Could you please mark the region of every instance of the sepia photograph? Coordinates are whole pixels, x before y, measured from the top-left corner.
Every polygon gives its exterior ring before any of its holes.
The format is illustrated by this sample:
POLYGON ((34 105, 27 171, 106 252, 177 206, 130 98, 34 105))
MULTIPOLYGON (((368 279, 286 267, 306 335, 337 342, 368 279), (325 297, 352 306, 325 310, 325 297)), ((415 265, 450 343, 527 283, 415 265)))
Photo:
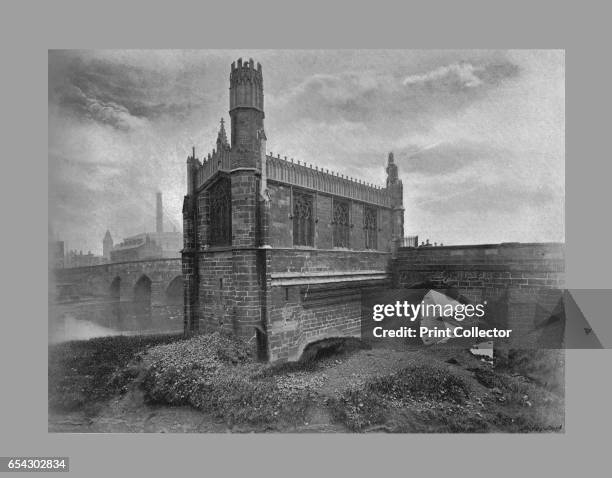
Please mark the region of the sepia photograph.
MULTIPOLYGON (((48 54, 48 433, 565 433, 565 349, 569 347, 566 322, 577 306, 565 287, 565 50, 514 50, 71 50, 49 49, 48 54)), ((602 348, 593 334, 589 347, 602 348)))

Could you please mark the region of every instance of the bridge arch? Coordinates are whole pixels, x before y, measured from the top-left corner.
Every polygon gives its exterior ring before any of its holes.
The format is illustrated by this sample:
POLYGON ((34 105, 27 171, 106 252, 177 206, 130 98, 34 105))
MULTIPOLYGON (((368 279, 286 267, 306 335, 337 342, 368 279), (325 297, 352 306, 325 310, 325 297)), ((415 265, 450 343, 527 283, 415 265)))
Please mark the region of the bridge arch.
POLYGON ((152 281, 147 275, 143 274, 136 282, 134 288, 134 310, 137 317, 142 318, 151 318, 151 303, 152 281))
POLYGON ((182 305, 184 298, 184 292, 183 277, 182 275, 178 275, 171 280, 166 289, 165 294, 165 301, 167 305, 182 305))
POLYGON ((94 322, 108 328, 131 332, 159 330, 165 332, 171 329, 182 329, 184 309, 182 302, 184 293, 178 280, 170 287, 169 296, 182 301, 176 305, 166 304, 167 297, 166 292, 172 281, 182 275, 180 258, 171 258, 108 264, 85 267, 57 269, 53 271, 56 295, 52 313, 57 309, 68 310, 76 317, 94 322), (177 299, 175 293, 180 291, 177 299))
POLYGON ((109 294, 111 298, 112 299, 118 301, 120 300, 121 282, 121 278, 117 275, 112 281, 109 288, 109 294))

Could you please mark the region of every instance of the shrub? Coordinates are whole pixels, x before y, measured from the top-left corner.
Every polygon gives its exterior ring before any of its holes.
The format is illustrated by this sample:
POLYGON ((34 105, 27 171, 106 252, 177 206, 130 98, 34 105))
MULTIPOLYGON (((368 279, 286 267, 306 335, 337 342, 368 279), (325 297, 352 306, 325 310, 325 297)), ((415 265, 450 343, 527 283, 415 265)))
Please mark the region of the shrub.
POLYGON ((146 399, 151 402, 175 405, 190 405, 201 410, 211 412, 222 418, 230 425, 243 424, 273 426, 281 422, 296 424, 304 421, 314 396, 311 390, 292 390, 279 387, 273 374, 261 373, 266 369, 266 365, 255 363, 247 351, 245 342, 216 333, 195 337, 184 342, 157 347, 149 351, 148 355, 151 362, 143 381, 146 399))
POLYGON ((369 427, 385 423, 388 415, 388 406, 386 398, 382 394, 366 389, 358 389, 354 388, 346 391, 339 397, 328 400, 328 405, 333 419, 344 424, 350 429, 354 431, 362 431, 369 427))
POLYGON ((488 388, 492 388, 497 387, 501 388, 503 385, 502 379, 500 378, 500 374, 488 369, 477 367, 479 368, 473 368, 467 369, 474 372, 475 377, 479 383, 488 388))
POLYGON ((367 385, 368 389, 378 392, 387 397, 401 400, 408 397, 419 399, 445 400, 461 404, 469 395, 469 388, 463 379, 442 368, 426 365, 405 368, 396 373, 371 380, 367 385))
POLYGON ((362 388, 349 390, 343 393, 340 397, 330 400, 329 405, 333 418, 349 427, 352 431, 362 431, 367 427, 384 424, 391 415, 390 411, 394 408, 407 406, 410 401, 428 400, 443 401, 454 403, 463 403, 469 395, 469 388, 463 379, 454 375, 447 370, 426 365, 409 367, 392 374, 372 379, 366 382, 362 388))

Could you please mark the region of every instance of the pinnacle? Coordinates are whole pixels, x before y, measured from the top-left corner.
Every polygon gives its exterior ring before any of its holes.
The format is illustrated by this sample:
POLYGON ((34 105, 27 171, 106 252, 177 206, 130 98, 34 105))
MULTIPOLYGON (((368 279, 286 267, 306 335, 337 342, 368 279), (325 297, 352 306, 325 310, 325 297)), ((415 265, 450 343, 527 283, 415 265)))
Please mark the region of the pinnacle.
POLYGON ((226 133, 224 125, 224 120, 225 119, 221 118, 220 123, 220 128, 218 133, 217 144, 220 144, 226 146, 228 145, 228 142, 226 133))

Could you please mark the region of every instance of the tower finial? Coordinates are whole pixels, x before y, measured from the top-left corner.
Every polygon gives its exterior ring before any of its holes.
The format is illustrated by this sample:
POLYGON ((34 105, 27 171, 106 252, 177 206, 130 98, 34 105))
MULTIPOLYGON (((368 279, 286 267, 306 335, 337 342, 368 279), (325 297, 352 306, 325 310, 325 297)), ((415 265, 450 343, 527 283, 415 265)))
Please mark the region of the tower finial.
POLYGON ((395 166, 394 159, 394 155, 391 151, 388 156, 388 162, 386 170, 387 174, 387 185, 396 183, 398 180, 398 168, 396 164, 395 166))
POLYGON ((192 156, 195 160, 195 146, 192 146, 192 156))
POLYGON ((221 150, 223 145, 223 147, 227 147, 228 146, 228 142, 226 132, 224 126, 224 120, 225 119, 221 118, 220 123, 220 128, 218 133, 217 142, 217 150, 221 150))

